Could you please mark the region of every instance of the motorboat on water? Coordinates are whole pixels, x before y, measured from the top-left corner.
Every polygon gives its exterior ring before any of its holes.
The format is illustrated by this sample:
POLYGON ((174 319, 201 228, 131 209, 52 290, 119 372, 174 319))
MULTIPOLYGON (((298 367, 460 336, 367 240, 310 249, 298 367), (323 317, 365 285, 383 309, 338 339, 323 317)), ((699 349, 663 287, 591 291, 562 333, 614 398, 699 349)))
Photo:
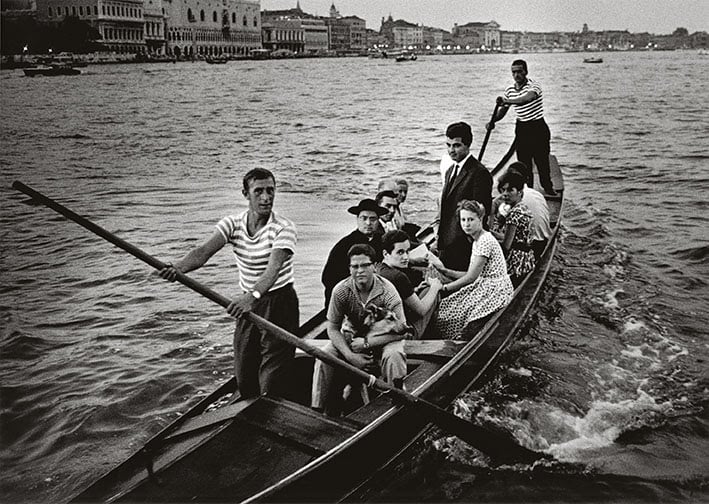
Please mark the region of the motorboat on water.
POLYGON ((81 74, 81 71, 68 64, 62 64, 57 63, 48 65, 23 68, 25 76, 35 77, 36 76, 48 76, 71 75, 77 75, 81 74))

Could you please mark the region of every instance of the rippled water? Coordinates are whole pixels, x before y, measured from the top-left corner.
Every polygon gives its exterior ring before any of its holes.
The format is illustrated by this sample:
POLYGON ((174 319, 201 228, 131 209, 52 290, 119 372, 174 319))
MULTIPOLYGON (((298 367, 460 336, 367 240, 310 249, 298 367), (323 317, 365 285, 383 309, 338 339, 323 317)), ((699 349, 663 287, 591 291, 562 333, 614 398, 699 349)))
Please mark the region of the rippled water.
MULTIPOLYGON (((496 97, 510 80, 508 55, 424 57, 413 63, 360 59, 337 59, 236 62, 218 66, 195 63, 88 67, 80 77, 26 78, 18 71, 1 72, 1 187, 0 314, 2 501, 61 501, 132 452, 201 395, 215 388, 231 371, 231 322, 218 307, 179 287, 156 280, 143 264, 10 189, 13 180, 20 179, 163 260, 174 259, 207 237, 218 218, 245 207, 238 188, 245 170, 259 165, 275 170, 279 182, 276 207, 298 223, 297 280, 303 321, 322 305, 319 272, 331 244, 355 225, 344 208, 373 191, 380 176, 402 174, 412 182, 407 211, 420 222, 433 217, 440 180, 437 172, 446 124, 463 118, 474 126, 476 153, 496 97)), ((485 390, 465 397, 457 406, 461 413, 506 426, 530 447, 548 450, 564 461, 583 463, 584 470, 559 467, 492 470, 453 440, 443 437, 431 440, 424 476, 412 485, 397 479, 378 498, 382 500, 675 500, 707 498, 709 438, 707 359, 709 247, 706 89, 696 70, 707 62, 692 52, 605 54, 603 65, 584 65, 579 54, 529 54, 530 75, 542 82, 553 147, 565 174, 567 201, 563 242, 541 305, 485 390)), ((228 296, 236 291, 231 254, 225 250, 193 276, 228 296)), ((507 149, 514 131, 510 117, 492 133, 485 158, 491 165, 507 149)))

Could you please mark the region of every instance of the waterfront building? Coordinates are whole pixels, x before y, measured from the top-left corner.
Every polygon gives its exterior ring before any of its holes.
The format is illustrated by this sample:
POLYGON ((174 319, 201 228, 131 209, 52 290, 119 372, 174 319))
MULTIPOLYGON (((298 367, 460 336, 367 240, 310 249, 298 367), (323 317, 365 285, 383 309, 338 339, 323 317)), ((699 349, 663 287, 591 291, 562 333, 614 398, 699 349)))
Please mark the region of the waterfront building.
POLYGON ((360 53, 366 50, 367 44, 367 36, 366 21, 356 16, 342 16, 339 11, 332 2, 328 17, 321 18, 329 28, 329 42, 330 50, 340 53, 360 53))
POLYGON ((329 47, 329 29, 323 20, 302 10, 298 1, 296 8, 283 10, 264 10, 261 14, 263 24, 262 31, 263 47, 272 51, 282 49, 289 50, 295 53, 302 53, 313 54, 326 52, 329 47))
POLYGON ((443 48, 444 40, 450 36, 450 33, 442 29, 423 26, 423 46, 430 49, 434 49, 443 48))
POLYGON ((500 35, 500 25, 494 21, 488 22, 472 22, 462 25, 455 24, 451 32, 453 37, 460 46, 468 46, 472 49, 487 49, 487 50, 500 48, 501 44, 500 35))
POLYGON ((385 36, 390 46, 395 47, 409 47, 420 48, 423 44, 424 35, 422 26, 402 20, 394 20, 390 14, 386 21, 383 17, 380 30, 380 34, 385 36))
POLYGON ((163 0, 144 0, 144 34, 147 53, 155 55, 164 55, 166 52, 166 38, 167 18, 165 10, 163 6, 163 0))
POLYGON ((222 55, 248 55, 251 49, 261 49, 261 29, 260 0, 164 0, 168 26, 167 35, 167 53, 179 57, 188 57, 222 55))
POLYGON ((119 53, 145 53, 147 48, 144 33, 144 25, 145 21, 143 0, 36 0, 38 21, 42 23, 59 23, 69 16, 77 17, 97 29, 102 38, 100 42, 109 50, 119 53))

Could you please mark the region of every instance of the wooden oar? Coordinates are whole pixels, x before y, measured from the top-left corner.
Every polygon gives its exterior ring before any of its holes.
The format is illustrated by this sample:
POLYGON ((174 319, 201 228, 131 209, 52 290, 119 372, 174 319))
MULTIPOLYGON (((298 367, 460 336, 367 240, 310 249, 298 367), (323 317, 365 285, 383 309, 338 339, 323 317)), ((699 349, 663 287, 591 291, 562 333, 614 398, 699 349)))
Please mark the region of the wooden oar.
MULTIPOLYGON (((545 454, 535 452, 519 445, 510 434, 504 431, 497 431, 471 423, 419 397, 392 386, 343 360, 323 351, 254 313, 250 312, 245 315, 254 324, 278 338, 329 364, 345 370, 367 383, 387 392, 394 398, 416 409, 425 416, 428 420, 486 454, 496 463, 532 462, 541 458, 548 458, 545 454)), ((16 181, 12 184, 13 188, 26 194, 36 201, 48 207, 108 241, 160 271, 168 265, 103 228, 20 182, 16 181)), ((225 308, 231 303, 229 299, 184 274, 177 272, 176 280, 184 285, 225 308)))
POLYGON ((478 161, 481 162, 492 130, 494 127, 494 121, 496 117, 499 108, 502 104, 502 100, 498 98, 497 100, 491 117, 490 124, 492 127, 486 129, 486 134, 483 141, 478 157, 478 161))

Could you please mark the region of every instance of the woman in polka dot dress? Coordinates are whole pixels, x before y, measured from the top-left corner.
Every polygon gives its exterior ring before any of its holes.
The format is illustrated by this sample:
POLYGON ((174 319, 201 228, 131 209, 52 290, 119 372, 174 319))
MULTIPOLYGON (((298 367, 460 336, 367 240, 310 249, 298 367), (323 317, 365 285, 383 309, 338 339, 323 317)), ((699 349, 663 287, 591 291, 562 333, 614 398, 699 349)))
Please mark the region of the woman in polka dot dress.
POLYGON ((482 224, 485 213, 484 206, 476 201, 462 200, 458 205, 457 213, 461 227, 472 242, 472 251, 470 263, 467 272, 455 271, 444 267, 441 261, 433 256, 429 257, 431 264, 452 281, 443 284, 442 293, 453 293, 441 301, 437 319, 437 328, 441 337, 445 339, 457 339, 461 337, 466 326, 473 321, 484 317, 503 307, 510 301, 513 290, 502 250, 498 242, 492 234, 484 230, 482 224))
POLYGON ((518 286, 528 273, 535 268, 535 257, 531 247, 532 237, 532 223, 533 217, 530 210, 523 202, 525 179, 521 174, 509 170, 499 179, 498 190, 500 194, 499 199, 510 207, 502 226, 492 226, 491 231, 501 244, 505 255, 509 274, 514 287, 518 286))

